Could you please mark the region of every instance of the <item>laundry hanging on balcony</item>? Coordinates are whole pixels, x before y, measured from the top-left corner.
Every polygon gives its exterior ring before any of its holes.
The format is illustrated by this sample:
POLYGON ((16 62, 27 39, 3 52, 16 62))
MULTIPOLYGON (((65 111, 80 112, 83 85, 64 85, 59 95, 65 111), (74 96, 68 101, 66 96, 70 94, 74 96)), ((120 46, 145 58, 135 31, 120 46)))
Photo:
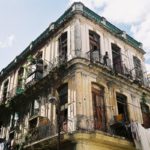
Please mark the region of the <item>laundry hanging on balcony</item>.
POLYGON ((136 148, 136 149, 141 150, 150 150, 150 129, 145 129, 141 124, 136 122, 132 122, 131 125, 131 130, 134 141, 136 148))

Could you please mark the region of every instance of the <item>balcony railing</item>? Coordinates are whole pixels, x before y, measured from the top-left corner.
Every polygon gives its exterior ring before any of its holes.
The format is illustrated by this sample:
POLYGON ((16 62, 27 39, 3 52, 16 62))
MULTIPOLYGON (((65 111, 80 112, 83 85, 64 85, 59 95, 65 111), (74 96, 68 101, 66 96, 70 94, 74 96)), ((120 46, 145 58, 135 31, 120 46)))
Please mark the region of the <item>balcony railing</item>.
POLYGON ((7 92, 6 95, 7 96, 0 95, 0 103, 4 103, 8 101, 9 100, 10 100, 17 95, 22 94, 23 93, 25 89, 21 87, 15 86, 17 87, 15 87, 7 92))
POLYGON ((45 125, 34 128, 29 131, 27 136, 26 141, 28 144, 31 143, 36 142, 34 141, 38 141, 47 137, 52 136, 51 132, 51 128, 50 124, 46 125, 45 125))
MULTIPOLYGON (((83 58, 89 60, 91 63, 99 65, 105 67, 109 69, 113 72, 118 74, 118 73, 123 75, 124 76, 134 80, 136 84, 137 83, 140 83, 140 85, 146 85, 148 88, 150 85, 148 84, 148 80, 144 79, 142 80, 133 75, 132 71, 134 71, 126 67, 126 65, 122 62, 113 65, 113 68, 111 64, 111 60, 109 57, 105 57, 105 55, 101 55, 98 50, 86 52, 87 53, 80 51, 82 50, 75 50, 75 54, 68 57, 69 56, 59 56, 54 59, 49 61, 45 60, 41 60, 44 61, 38 65, 37 66, 39 67, 33 67, 30 71, 25 81, 25 87, 29 87, 27 85, 33 86, 31 85, 33 85, 40 80, 48 75, 53 68, 54 68, 61 65, 66 64, 67 61, 71 58, 83 58)), ((14 87, 14 89, 13 89, 8 92, 7 92, 6 96, 0 95, 0 102, 4 102, 9 99, 15 96, 16 95, 23 93, 25 89, 24 88, 14 87)))
MULTIPOLYGON (((76 131, 86 131, 90 132, 90 131, 94 132, 95 131, 99 131, 105 133, 106 133, 111 136, 115 136, 114 135, 122 137, 126 139, 131 140, 132 139, 130 127, 126 122, 122 121, 116 121, 112 123, 109 127, 105 126, 105 131, 102 129, 95 129, 94 124, 94 120, 92 119, 93 117, 78 116, 78 118, 76 119, 70 119, 65 122, 61 123, 61 128, 60 132, 62 133, 66 133, 76 131), (73 126, 76 125, 76 129, 74 131, 73 126)), ((55 125, 55 126, 49 123, 47 124, 38 126, 30 129, 27 134, 26 139, 25 145, 26 145, 46 139, 55 135, 57 135, 57 131, 55 131, 57 125, 55 125)))

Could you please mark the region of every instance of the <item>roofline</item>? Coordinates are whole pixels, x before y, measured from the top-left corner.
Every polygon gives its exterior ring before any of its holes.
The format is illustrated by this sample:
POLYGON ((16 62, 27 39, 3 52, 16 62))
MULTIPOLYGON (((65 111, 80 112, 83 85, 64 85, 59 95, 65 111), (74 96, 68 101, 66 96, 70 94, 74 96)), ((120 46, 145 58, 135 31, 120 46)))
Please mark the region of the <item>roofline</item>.
POLYGON ((127 34, 124 34, 127 36, 123 38, 122 33, 124 33, 125 32, 121 30, 109 22, 103 17, 100 16, 85 6, 83 3, 79 2, 74 2, 67 10, 54 22, 50 24, 48 28, 33 41, 30 43, 20 55, 16 56, 17 57, 6 66, 8 67, 3 68, 0 73, 0 81, 1 81, 3 77, 7 75, 9 72, 10 71, 26 58, 31 52, 33 52, 36 47, 43 42, 43 40, 47 39, 49 38, 51 34, 55 33, 56 30, 71 17, 75 14, 80 13, 87 18, 97 22, 96 23, 98 24, 105 28, 105 29, 125 42, 138 50, 143 54, 145 54, 145 52, 141 47, 141 43, 137 41, 127 34))

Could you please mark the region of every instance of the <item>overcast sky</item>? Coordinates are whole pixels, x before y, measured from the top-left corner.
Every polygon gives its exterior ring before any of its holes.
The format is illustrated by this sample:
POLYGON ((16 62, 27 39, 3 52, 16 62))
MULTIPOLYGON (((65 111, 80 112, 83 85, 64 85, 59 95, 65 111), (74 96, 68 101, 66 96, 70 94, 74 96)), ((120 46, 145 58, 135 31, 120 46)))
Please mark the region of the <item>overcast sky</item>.
MULTIPOLYGON (((16 0, 0 0, 0 70, 5 67, 6 67, 8 63, 16 57, 22 51, 38 36, 48 27, 50 23, 56 20, 75 0, 16 0)), ((146 60, 145 60, 148 72, 150 72, 150 14, 150 0, 79 0, 100 15, 104 17, 123 30, 124 30, 132 36, 139 41, 143 43, 144 49, 147 53, 145 56, 146 60)))

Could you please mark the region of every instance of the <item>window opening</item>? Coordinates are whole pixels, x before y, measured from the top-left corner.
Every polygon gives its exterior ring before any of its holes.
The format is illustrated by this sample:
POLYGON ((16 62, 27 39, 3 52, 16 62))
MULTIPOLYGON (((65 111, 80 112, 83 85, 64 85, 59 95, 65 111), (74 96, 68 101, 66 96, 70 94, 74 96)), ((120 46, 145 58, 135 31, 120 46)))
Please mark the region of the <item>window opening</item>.
POLYGON ((142 69, 141 64, 140 58, 139 60, 136 56, 133 56, 134 67, 135 71, 135 75, 136 79, 142 81, 143 77, 142 69))
POLYGON ((116 97, 117 99, 117 103, 118 113, 118 117, 117 115, 115 119, 117 120, 115 121, 125 121, 123 122, 129 121, 128 113, 127 106, 127 97, 121 94, 117 93, 116 97))
POLYGON ((67 128, 63 126, 65 125, 66 126, 68 119, 68 84, 65 84, 58 89, 60 104, 60 117, 61 129, 65 129, 64 128, 66 129, 67 128))
POLYGON ((4 83, 3 92, 3 101, 5 102, 7 98, 8 90, 9 79, 8 81, 7 79, 4 83))
POLYGON ((93 61, 100 62, 100 36, 96 33, 92 31, 89 31, 89 38, 90 52, 90 60, 93 61))
POLYGON ((106 118, 105 111, 104 96, 104 88, 100 86, 93 84, 92 85, 92 99, 93 107, 94 123, 94 128, 97 129, 101 130, 105 130, 106 126, 106 118))
POLYGON ((67 32, 66 32, 62 34, 59 39, 59 62, 60 64, 66 62, 67 60, 67 49, 68 51, 67 44, 67 32))
POLYGON ((146 128, 150 128, 150 109, 148 105, 144 103, 141 102, 141 106, 143 121, 143 126, 146 128))
POLYGON ((121 73, 122 74, 123 73, 123 69, 121 57, 121 51, 119 47, 115 44, 113 44, 111 45, 112 49, 112 52, 113 66, 115 72, 117 73, 121 73))

